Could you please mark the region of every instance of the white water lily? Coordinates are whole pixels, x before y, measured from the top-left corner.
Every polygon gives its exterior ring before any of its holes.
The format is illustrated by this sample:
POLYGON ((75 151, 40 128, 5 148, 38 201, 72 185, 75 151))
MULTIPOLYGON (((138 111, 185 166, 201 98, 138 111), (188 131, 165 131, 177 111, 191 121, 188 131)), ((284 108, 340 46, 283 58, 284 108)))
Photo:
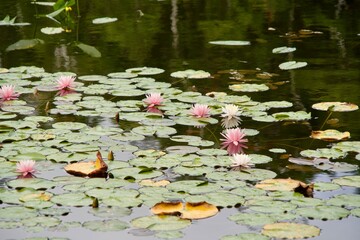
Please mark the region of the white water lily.
POLYGON ((249 168, 251 164, 250 161, 251 161, 251 157, 249 155, 245 154, 234 154, 233 157, 232 159, 231 157, 232 163, 231 167, 236 168, 249 168))
POLYGON ((237 106, 233 104, 228 104, 223 107, 222 108, 223 114, 220 116, 229 120, 232 119, 236 119, 240 121, 240 113, 238 106, 237 106))

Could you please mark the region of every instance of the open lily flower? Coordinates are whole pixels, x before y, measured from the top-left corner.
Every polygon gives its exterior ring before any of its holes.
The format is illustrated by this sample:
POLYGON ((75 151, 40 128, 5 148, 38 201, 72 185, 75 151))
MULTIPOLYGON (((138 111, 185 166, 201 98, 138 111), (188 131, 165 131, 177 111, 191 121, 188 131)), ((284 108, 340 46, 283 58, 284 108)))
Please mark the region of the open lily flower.
POLYGON ((25 177, 29 175, 31 175, 30 176, 36 172, 35 165, 35 161, 33 160, 22 160, 16 164, 16 172, 21 173, 22 176, 25 177))
POLYGON ((242 129, 238 128, 233 128, 235 129, 226 129, 226 133, 221 133, 222 136, 226 138, 222 139, 221 138, 222 144, 221 142, 222 148, 226 148, 228 152, 230 155, 235 154, 241 152, 243 152, 243 148, 247 148, 247 147, 244 143, 248 142, 248 140, 244 137, 246 136, 242 129))
POLYGON ((194 104, 190 110, 190 114, 195 117, 200 118, 205 118, 210 116, 210 110, 208 106, 206 105, 199 104, 194 104))
POLYGON ((231 159, 232 161, 232 163, 231 167, 237 169, 241 169, 239 170, 246 168, 250 168, 250 165, 253 165, 249 162, 251 162, 251 157, 249 155, 245 154, 234 154, 231 159))
POLYGON ((146 95, 146 100, 145 98, 144 103, 148 105, 148 107, 152 107, 161 105, 164 100, 160 93, 151 93, 146 95))
POLYGON ((74 82, 76 78, 75 76, 60 76, 58 80, 57 81, 57 87, 55 87, 59 90, 69 90, 74 88, 75 87, 74 82))
POLYGON ((229 120, 234 119, 238 119, 236 120, 241 121, 240 116, 241 111, 240 113, 238 106, 237 106, 233 104, 228 104, 221 108, 223 112, 221 116, 222 117, 229 120))
POLYGON ((18 98, 20 94, 15 92, 15 86, 11 85, 3 85, 0 89, 0 97, 1 101, 5 101, 14 100, 18 98))

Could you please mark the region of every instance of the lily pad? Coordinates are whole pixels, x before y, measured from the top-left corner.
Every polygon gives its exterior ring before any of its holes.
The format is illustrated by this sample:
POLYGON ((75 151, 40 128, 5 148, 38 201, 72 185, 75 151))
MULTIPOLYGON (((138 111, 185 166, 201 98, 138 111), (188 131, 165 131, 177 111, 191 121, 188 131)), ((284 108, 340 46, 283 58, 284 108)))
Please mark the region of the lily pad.
POLYGON ((312 106, 313 110, 314 109, 322 111, 328 111, 328 110, 336 112, 345 112, 354 111, 358 109, 358 106, 352 103, 344 102, 322 102, 314 104, 312 106))
POLYGON ((234 84, 229 86, 229 89, 238 92, 260 92, 269 90, 269 87, 267 85, 263 84, 247 84, 243 83, 245 84, 234 84))
POLYGON ((296 214, 313 219, 330 220, 334 220, 341 219, 347 217, 350 213, 349 211, 343 208, 335 206, 317 206, 313 207, 308 207, 300 208, 296 209, 296 214))
POLYGON ((282 47, 278 47, 273 49, 272 52, 273 53, 275 54, 288 53, 296 51, 296 48, 294 47, 288 47, 284 46, 282 47))
POLYGON ((102 24, 114 22, 118 20, 117 18, 105 17, 101 18, 97 18, 92 20, 92 23, 95 24, 102 24))
POLYGON ((126 222, 120 220, 114 219, 110 219, 108 220, 98 220, 88 221, 84 222, 82 226, 87 229, 97 232, 111 232, 124 230, 128 228, 129 226, 130 225, 126 222))
POLYGON ((360 188, 360 176, 358 175, 354 176, 346 176, 338 178, 333 179, 332 182, 343 186, 347 186, 360 188))
POLYGON ((327 204, 342 207, 344 206, 349 207, 360 207, 360 195, 350 194, 341 194, 333 197, 328 200, 327 199, 327 204))
POLYGON ((198 70, 188 69, 189 70, 173 72, 170 76, 176 78, 180 78, 197 79, 201 79, 208 78, 211 76, 210 73, 206 72, 202 70, 198 70))
POLYGON ((279 66, 280 69, 283 70, 289 70, 301 68, 307 66, 307 62, 299 62, 293 61, 289 61, 287 62, 281 63, 279 66))
POLYGON ((50 35, 58 34, 64 31, 66 31, 61 27, 43 27, 45 28, 41 28, 40 31, 45 34, 50 35))
POLYGON ((134 73, 140 75, 154 75, 159 74, 164 72, 165 70, 159 68, 147 67, 140 67, 136 68, 131 68, 124 70, 129 73, 134 73))
POLYGON ((312 131, 311 136, 312 138, 327 141, 335 141, 344 140, 350 138, 350 133, 348 132, 341 132, 334 129, 328 129, 324 131, 312 131))
POLYGON ((247 41, 231 40, 220 40, 216 41, 211 41, 208 43, 212 44, 217 45, 236 46, 244 46, 252 44, 249 42, 251 41, 247 41))
POLYGON ((63 206, 69 206, 69 207, 73 206, 77 207, 84 206, 90 206, 93 202, 92 198, 89 197, 83 193, 63 193, 65 194, 54 195, 50 200, 56 204, 63 206))
POLYGON ((305 224, 291 223, 275 223, 271 224, 268 224, 264 226, 261 232, 264 235, 271 237, 278 238, 291 239, 306 238, 315 237, 320 235, 320 229, 314 226, 309 225, 305 224))
POLYGON ((186 219, 182 219, 178 217, 174 216, 168 216, 170 215, 161 216, 156 215, 152 216, 149 216, 136 218, 131 221, 131 225, 136 228, 143 228, 155 231, 166 231, 177 230, 185 228, 191 225, 191 221, 186 219))

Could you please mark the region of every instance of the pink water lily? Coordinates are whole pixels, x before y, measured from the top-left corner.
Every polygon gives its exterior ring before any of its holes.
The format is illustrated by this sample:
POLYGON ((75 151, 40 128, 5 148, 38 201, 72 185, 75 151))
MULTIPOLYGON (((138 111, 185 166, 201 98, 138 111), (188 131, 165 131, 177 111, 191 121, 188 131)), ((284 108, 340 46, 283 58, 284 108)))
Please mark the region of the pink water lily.
POLYGON ((199 104, 194 104, 190 110, 190 114, 195 117, 200 118, 205 118, 210 116, 210 110, 208 106, 206 105, 199 104))
POLYGON ((76 78, 75 76, 60 76, 58 80, 57 79, 57 84, 56 88, 59 90, 63 90, 65 89, 69 90, 74 88, 75 87, 74 82, 76 78))
POLYGON ((1 101, 5 101, 14 100, 18 98, 20 94, 15 92, 15 86, 11 85, 3 85, 0 90, 0 97, 1 101))
POLYGON ((16 172, 21 173, 23 177, 28 176, 26 175, 31 175, 36 172, 35 165, 35 161, 33 160, 22 160, 16 164, 16 172))
POLYGON ((241 152, 243 152, 243 148, 247 148, 247 146, 243 143, 247 143, 249 141, 245 138, 246 136, 242 129, 238 128, 233 128, 235 129, 226 129, 226 133, 221 133, 222 136, 226 138, 222 139, 221 138, 222 144, 221 142, 222 148, 226 148, 228 152, 230 155, 235 154, 241 152))
POLYGON ((151 93, 146 95, 146 99, 144 99, 144 103, 148 105, 148 107, 152 108, 152 107, 161 105, 164 100, 160 93, 151 93))

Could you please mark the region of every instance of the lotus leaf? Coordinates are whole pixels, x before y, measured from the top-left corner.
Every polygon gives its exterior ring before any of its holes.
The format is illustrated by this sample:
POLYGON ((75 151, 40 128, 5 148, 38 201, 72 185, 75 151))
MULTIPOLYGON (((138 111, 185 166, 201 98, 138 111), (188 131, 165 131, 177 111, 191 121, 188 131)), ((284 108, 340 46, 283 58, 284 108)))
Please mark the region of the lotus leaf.
POLYGON ((234 84, 229 86, 229 89, 238 92, 256 92, 265 91, 269 90, 269 87, 267 85, 263 84, 247 84, 243 83, 245 84, 234 84))

